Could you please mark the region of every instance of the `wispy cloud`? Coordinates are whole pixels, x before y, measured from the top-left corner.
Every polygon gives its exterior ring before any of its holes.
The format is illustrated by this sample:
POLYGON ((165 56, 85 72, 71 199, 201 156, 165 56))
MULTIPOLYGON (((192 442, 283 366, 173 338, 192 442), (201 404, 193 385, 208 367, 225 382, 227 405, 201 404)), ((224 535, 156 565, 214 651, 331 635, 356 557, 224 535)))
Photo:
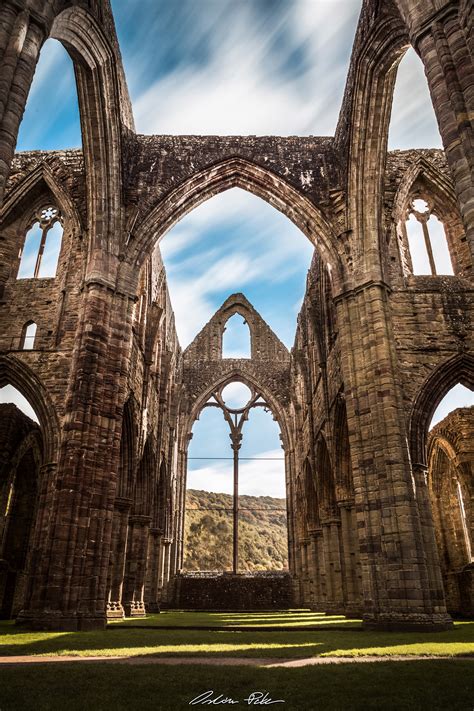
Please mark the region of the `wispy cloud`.
POLYGON ((436 119, 422 62, 413 49, 409 48, 399 65, 394 95, 389 135, 389 149, 428 148, 441 148, 442 144, 436 119))
POLYGON ((287 218, 258 198, 239 189, 234 189, 215 197, 192 212, 170 231, 161 244, 181 346, 186 346, 209 319, 229 294, 235 291, 244 291, 250 300, 281 338, 290 346, 294 337, 295 321, 292 307, 297 298, 302 299, 305 283, 305 277, 313 251, 313 246, 287 218))
MULTIPOLYGON (((259 453, 259 458, 252 461, 241 461, 239 468, 239 490, 240 494, 256 496, 271 496, 282 498, 286 496, 284 461, 282 461, 283 453, 280 448, 259 453)), ((200 468, 188 472, 187 484, 188 488, 232 494, 233 490, 232 467, 230 462, 214 462, 200 468)))
POLYGON ((128 72, 138 129, 146 133, 260 134, 264 133, 279 134, 308 133, 326 135, 334 131, 341 100, 361 0, 298 0, 291 2, 217 2, 209 1, 199 3, 181 2, 179 8, 173 3, 174 15, 169 13, 169 4, 163 1, 154 13, 156 28, 165 44, 160 48, 161 63, 167 70, 158 72, 155 79, 144 80, 149 74, 142 61, 152 39, 149 28, 144 34, 142 46, 135 45, 130 59, 125 49, 125 64, 145 67, 142 73, 128 72), (176 37, 164 36, 164 26, 174 27, 177 14, 183 19, 178 44, 180 59, 176 57, 176 37))

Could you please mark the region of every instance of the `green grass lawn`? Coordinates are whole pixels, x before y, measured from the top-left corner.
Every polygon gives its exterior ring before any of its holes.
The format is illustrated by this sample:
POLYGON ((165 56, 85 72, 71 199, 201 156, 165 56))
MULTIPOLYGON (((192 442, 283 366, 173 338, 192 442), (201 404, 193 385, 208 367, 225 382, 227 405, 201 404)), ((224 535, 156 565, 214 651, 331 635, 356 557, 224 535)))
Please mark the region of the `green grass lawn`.
POLYGON ((124 620, 111 621, 111 625, 130 626, 148 626, 161 627, 166 626, 187 627, 191 626, 196 627, 290 627, 294 628, 305 627, 326 627, 330 626, 345 627, 361 627, 361 620, 349 620, 341 615, 327 615, 306 610, 284 610, 275 612, 214 612, 163 611, 159 614, 151 614, 144 618, 128 618, 124 620))
POLYGON ((404 633, 368 631, 349 628, 343 631, 331 629, 316 631, 231 631, 223 629, 219 631, 199 630, 132 629, 118 626, 99 632, 28 632, 10 622, 2 622, 0 626, 0 655, 26 655, 131 656, 144 655, 254 657, 299 658, 315 656, 406 655, 432 655, 445 656, 474 655, 474 622, 457 622, 453 630, 435 633, 404 633))
MULTIPOLYGON (((286 711, 447 711, 472 711, 474 695, 473 663, 466 661, 423 660, 407 662, 387 662, 372 664, 342 664, 311 668, 277 669, 234 667, 219 668, 188 666, 170 667, 87 664, 5 668, 1 670, 0 707, 3 711, 83 711, 171 711, 190 708, 189 701, 210 689, 239 701, 238 708, 249 707, 245 700, 254 691, 268 692, 273 700, 283 699, 285 703, 269 707, 286 711)), ((224 705, 219 708, 238 707, 224 705)))

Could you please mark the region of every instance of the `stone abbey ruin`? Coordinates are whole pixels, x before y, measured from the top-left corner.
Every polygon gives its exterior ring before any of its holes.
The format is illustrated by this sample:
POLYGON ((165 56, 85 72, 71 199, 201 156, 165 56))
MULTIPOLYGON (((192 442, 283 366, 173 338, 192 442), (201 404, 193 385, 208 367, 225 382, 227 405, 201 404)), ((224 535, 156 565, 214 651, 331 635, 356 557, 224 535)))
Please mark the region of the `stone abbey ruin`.
POLYGON ((188 446, 193 422, 208 399, 233 380, 242 382, 267 403, 280 426, 285 459, 289 546, 288 605, 361 616, 368 628, 433 630, 449 628, 452 614, 473 615, 474 415, 471 408, 458 409, 429 432, 431 416, 446 393, 458 383, 474 389, 474 361, 472 337, 474 232, 474 7, 469 0, 363 0, 337 129, 333 137, 173 136, 136 134, 109 0, 2 0, 0 14, 0 386, 13 385, 37 412, 38 425, 12 404, 0 405, 0 614, 34 628, 72 630, 103 628, 108 616, 142 615, 170 603, 182 584, 183 526, 188 446), (243 294, 232 294, 184 352, 178 343, 159 246, 160 238, 187 213, 213 196, 235 186, 251 192, 287 216, 316 247, 292 350, 287 350, 243 294), (83 141, 83 150, 15 153, 16 138, 41 48, 49 36, 59 40, 71 55, 76 74, 83 141), (411 44, 423 63, 445 150, 386 151, 397 64, 411 44), (246 318, 251 334, 251 358, 222 358, 222 336, 227 321, 235 312, 246 318), (442 222, 451 268, 440 273, 433 244, 432 220, 442 222), (410 230, 416 221, 431 273, 418 275, 410 249, 410 230))

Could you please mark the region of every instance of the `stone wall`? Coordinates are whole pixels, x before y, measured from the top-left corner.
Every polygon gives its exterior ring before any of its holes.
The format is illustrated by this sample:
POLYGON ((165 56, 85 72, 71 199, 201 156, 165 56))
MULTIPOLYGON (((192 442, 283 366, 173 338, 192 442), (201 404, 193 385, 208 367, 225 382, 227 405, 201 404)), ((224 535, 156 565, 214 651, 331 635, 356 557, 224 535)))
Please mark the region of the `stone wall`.
POLYGON ((174 578, 173 602, 167 607, 190 610, 225 611, 248 611, 283 610, 292 607, 292 588, 290 574, 278 573, 273 573, 246 575, 233 575, 229 573, 217 574, 185 574, 181 573, 174 578))

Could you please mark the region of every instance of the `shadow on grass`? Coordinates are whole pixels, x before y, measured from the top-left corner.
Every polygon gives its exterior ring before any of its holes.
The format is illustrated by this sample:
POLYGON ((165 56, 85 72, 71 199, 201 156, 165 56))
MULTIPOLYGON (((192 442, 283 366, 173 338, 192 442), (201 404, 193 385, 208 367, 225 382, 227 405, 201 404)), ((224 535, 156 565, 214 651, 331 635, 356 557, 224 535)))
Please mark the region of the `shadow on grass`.
POLYGON ((420 655, 474 655, 474 622, 456 623, 454 630, 435 633, 406 633, 366 631, 340 631, 332 630, 312 632, 293 631, 279 632, 256 631, 252 632, 214 631, 203 630, 117 629, 113 631, 87 632, 29 632, 5 623, 0 623, 0 652, 1 656, 70 654, 75 655, 124 656, 151 655, 216 657, 214 656, 296 658, 313 656, 399 655, 407 654, 420 655))
POLYGON ((209 689, 238 701, 240 707, 248 705, 245 700, 253 691, 267 692, 273 701, 281 699, 285 702, 273 707, 288 711, 332 711, 346 709, 353 711, 426 711, 466 711, 471 708, 474 695, 474 679, 471 662, 426 660, 420 661, 368 664, 341 664, 322 667, 290 669, 271 669, 235 667, 222 669, 191 666, 157 668, 152 666, 128 667, 114 664, 100 665, 83 664, 36 668, 3 668, 0 689, 0 708, 4 711, 46 711, 66 708, 70 711, 79 711, 83 709, 106 710, 174 711, 189 708, 190 701, 209 689))
POLYGON ((165 611, 159 614, 151 614, 144 618, 128 618, 124 620, 111 621, 111 627, 167 627, 171 628, 182 627, 195 628, 200 627, 213 629, 230 627, 235 628, 241 627, 288 628, 307 628, 335 626, 344 628, 351 627, 355 628, 361 626, 361 620, 349 619, 342 615, 328 615, 307 610, 285 610, 280 612, 257 613, 202 612, 198 611, 165 611))

